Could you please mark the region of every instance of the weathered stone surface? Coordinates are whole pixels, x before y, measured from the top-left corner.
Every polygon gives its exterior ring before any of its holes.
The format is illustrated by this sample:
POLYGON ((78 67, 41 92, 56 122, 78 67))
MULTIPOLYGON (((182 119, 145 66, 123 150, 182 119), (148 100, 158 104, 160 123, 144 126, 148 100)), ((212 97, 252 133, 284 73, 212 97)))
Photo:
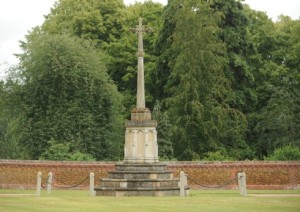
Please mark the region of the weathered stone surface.
POLYGON ((124 162, 129 163, 157 163, 158 161, 158 151, 157 136, 157 132, 155 127, 127 127, 126 130, 125 134, 124 157, 124 162))
POLYGON ((169 189, 157 190, 159 189, 153 190, 148 190, 142 189, 138 190, 136 189, 116 190, 108 190, 102 189, 104 190, 96 190, 96 195, 99 196, 114 196, 118 197, 127 196, 179 196, 179 190, 175 189, 169 189))
POLYGON ((131 113, 131 120, 134 121, 138 121, 151 120, 151 111, 147 108, 134 108, 131 113))
POLYGON ((157 125, 157 121, 155 120, 145 120, 141 121, 135 120, 127 120, 125 123, 125 127, 128 128, 132 128, 147 127, 156 127, 157 125))
POLYGON ((179 195, 179 185, 178 187, 179 179, 173 179, 173 173, 167 170, 165 164, 156 163, 150 164, 125 164, 116 164, 116 170, 108 172, 109 177, 100 180, 100 187, 96 188, 95 187, 96 195, 99 196, 154 196, 175 195, 179 195))
POLYGON ((102 179, 101 182, 101 187, 106 188, 153 188, 177 188, 178 186, 178 180, 176 179, 159 179, 155 180, 151 179, 147 179, 143 180, 139 179, 133 179, 129 180, 125 179, 102 179))
POLYGON ((122 164, 115 164, 116 170, 121 171, 166 171, 166 166, 168 165, 159 163, 155 164, 134 164, 134 166, 131 164, 122 163, 122 164))
POLYGON ((114 172, 109 172, 109 178, 116 179, 169 179, 172 177, 172 173, 169 171, 163 171, 159 172, 153 171, 131 171, 112 171, 114 172))

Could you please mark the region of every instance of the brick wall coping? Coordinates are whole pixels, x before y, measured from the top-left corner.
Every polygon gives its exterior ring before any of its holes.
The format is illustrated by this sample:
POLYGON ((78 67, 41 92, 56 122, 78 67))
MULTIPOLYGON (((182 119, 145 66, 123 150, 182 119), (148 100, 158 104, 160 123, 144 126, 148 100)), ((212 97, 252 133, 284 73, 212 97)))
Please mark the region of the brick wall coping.
POLYGON ((78 164, 89 164, 87 165, 94 164, 114 164, 118 161, 59 161, 41 160, 14 160, 0 159, 0 164, 3 163, 19 163, 36 164, 78 164))
POLYGON ((258 160, 250 161, 246 160, 248 161, 166 161, 162 163, 171 164, 177 165, 175 164, 194 164, 199 165, 204 164, 221 165, 219 164, 229 165, 233 164, 233 165, 254 164, 299 164, 300 166, 300 161, 260 161, 258 160))
POLYGON ((300 161, 233 161, 229 162, 223 161, 217 161, 213 162, 207 161, 187 161, 185 162, 166 162, 166 165, 169 167, 219 167, 275 167, 287 167, 285 166, 292 167, 300 167, 300 161))
MULTIPOLYGON (((225 165, 229 166, 234 165, 232 166, 239 165, 293 165, 300 166, 300 161, 163 161, 159 163, 165 164, 169 166, 192 165, 225 165)), ((59 161, 37 160, 12 160, 0 159, 0 165, 3 164, 16 164, 41 165, 45 164, 62 165, 113 165, 117 163, 120 163, 122 161, 59 161)))

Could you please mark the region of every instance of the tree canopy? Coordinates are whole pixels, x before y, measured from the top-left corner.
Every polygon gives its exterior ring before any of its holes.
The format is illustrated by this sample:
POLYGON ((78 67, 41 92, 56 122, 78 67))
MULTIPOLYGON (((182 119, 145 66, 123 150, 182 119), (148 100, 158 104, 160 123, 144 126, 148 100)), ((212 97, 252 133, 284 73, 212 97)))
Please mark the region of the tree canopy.
POLYGON ((38 159, 44 152, 49 145, 48 141, 53 140, 63 144, 70 145, 70 151, 77 151, 90 154, 97 159, 117 158, 120 153, 120 139, 112 132, 120 130, 121 126, 120 118, 121 110, 121 99, 115 86, 108 76, 104 60, 105 56, 96 50, 87 42, 77 38, 74 38, 63 35, 41 35, 37 29, 29 38, 30 42, 23 44, 24 54, 20 54, 23 80, 24 85, 21 92, 23 103, 23 131, 21 141, 20 141, 25 148, 30 158, 38 159))
POLYGON ((198 0, 183 1, 179 0, 169 0, 166 6, 151 1, 147 1, 126 6, 122 0, 59 0, 54 5, 43 24, 30 31, 21 45, 23 53, 19 54, 20 65, 10 68, 8 78, 0 84, 0 158, 70 160, 118 160, 123 158, 124 129, 123 122, 128 117, 135 102, 137 66, 137 37, 129 30, 138 24, 138 18, 143 18, 143 24, 152 29, 150 33, 144 34, 146 100, 146 104, 153 112, 153 116, 158 122, 158 133, 159 155, 162 159, 191 160, 220 160, 275 159, 289 160, 297 158, 300 145, 300 89, 300 20, 293 20, 286 16, 280 16, 277 22, 273 22, 265 13, 253 10, 242 1, 234 0, 223 1, 217 0, 208 1, 198 0))

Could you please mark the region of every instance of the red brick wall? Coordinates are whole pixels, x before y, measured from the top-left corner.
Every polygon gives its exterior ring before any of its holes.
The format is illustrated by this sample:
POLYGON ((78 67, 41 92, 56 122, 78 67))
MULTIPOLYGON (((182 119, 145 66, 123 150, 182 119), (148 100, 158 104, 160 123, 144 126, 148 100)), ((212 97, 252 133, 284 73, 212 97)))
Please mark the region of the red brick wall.
MULTIPOLYGON (((0 160, 0 188, 34 189, 36 187, 37 177, 37 173, 40 172, 42 173, 42 184, 46 184, 49 172, 52 172, 54 178, 53 185, 58 187, 62 187, 71 186, 77 184, 89 176, 90 172, 94 172, 95 176, 95 183, 99 182, 99 179, 107 176, 107 172, 114 169, 114 163, 88 162, 66 162, 44 161, 22 161, 0 160)), ((89 178, 83 183, 79 187, 89 187, 89 178)))
MULTIPOLYGON (((190 185, 195 188, 206 188, 198 185, 198 184, 210 187, 219 186, 235 178, 238 172, 246 172, 247 189, 300 189, 300 161, 288 162, 280 162, 250 161, 248 162, 222 162, 206 163, 202 162, 169 163, 168 165, 169 169, 173 170, 176 176, 182 169, 188 176, 190 185), (197 182, 195 184, 191 181, 197 182)), ((224 187, 227 189, 237 188, 237 182, 224 187)))
MULTIPOLYGON (((189 185, 193 188, 205 189, 203 186, 213 187, 221 185, 235 178, 239 171, 244 171, 247 176, 247 189, 300 189, 300 161, 288 162, 274 162, 250 161, 248 162, 165 162, 169 170, 173 171, 174 176, 178 176, 180 171, 184 171, 188 175, 189 181, 189 185)), ((44 185, 47 180, 47 176, 49 172, 53 173, 54 178, 53 185, 60 187, 69 186, 77 184, 89 176, 90 172, 94 172, 96 187, 99 183, 99 179, 107 176, 107 172, 114 169, 114 162, 65 162, 43 161, 22 161, 0 160, 0 188, 35 189, 38 172, 42 172, 42 180, 44 185)), ((229 189, 237 188, 236 181, 222 188, 229 189)), ((89 180, 87 180, 76 189, 89 186, 89 180)))

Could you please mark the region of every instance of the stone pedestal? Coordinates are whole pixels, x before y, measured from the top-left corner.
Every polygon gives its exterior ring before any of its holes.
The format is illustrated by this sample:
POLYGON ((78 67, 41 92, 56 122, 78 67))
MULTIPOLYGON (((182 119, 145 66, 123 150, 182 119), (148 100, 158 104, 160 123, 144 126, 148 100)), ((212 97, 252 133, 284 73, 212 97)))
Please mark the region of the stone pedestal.
POLYGON ((151 120, 151 113, 149 109, 145 108, 143 109, 134 109, 131 114, 131 120, 125 123, 126 129, 125 135, 124 158, 124 163, 158 163, 158 154, 157 133, 156 129, 157 123, 155 120, 151 120))

